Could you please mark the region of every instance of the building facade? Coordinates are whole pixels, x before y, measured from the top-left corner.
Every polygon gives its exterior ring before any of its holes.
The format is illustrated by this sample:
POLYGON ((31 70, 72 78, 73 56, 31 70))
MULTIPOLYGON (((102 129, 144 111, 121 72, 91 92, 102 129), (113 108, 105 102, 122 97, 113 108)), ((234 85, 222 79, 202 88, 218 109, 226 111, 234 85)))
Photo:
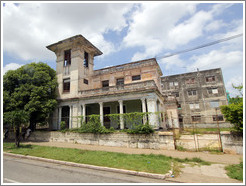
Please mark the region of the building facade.
MULTIPOLYGON (((178 128, 184 124, 193 122, 208 123, 214 122, 213 118, 209 118, 205 115, 214 116, 214 110, 210 104, 217 105, 227 104, 225 91, 221 69, 217 69, 195 73, 191 73, 162 77, 162 72, 155 58, 148 59, 124 64, 101 69, 94 70, 94 58, 102 54, 102 52, 80 34, 47 46, 47 48, 56 54, 56 69, 58 85, 58 106, 55 110, 52 116, 52 120, 50 125, 51 129, 56 130, 60 129, 61 120, 65 122, 67 128, 75 128, 81 126, 80 115, 83 121, 87 121, 87 116, 94 114, 100 115, 100 121, 106 128, 113 127, 116 129, 130 128, 122 117, 120 120, 120 124, 116 124, 104 115, 117 113, 121 114, 135 112, 140 112, 161 113, 159 114, 152 114, 145 118, 154 129, 178 128)), ((219 117, 221 116, 218 109, 219 117)))
POLYGON ((222 72, 220 68, 207 70, 194 72, 161 77, 161 91, 163 95, 169 96, 173 96, 177 99, 177 104, 178 116, 180 127, 188 127, 195 124, 198 127, 216 127, 218 118, 218 123, 224 126, 228 126, 229 124, 225 122, 224 118, 220 111, 219 106, 228 104, 227 95, 224 84, 222 72))
MULTIPOLYGON (((101 55, 103 53, 81 35, 75 36, 48 46, 46 47, 57 55, 56 68, 58 84, 58 107, 53 114, 52 129, 60 129, 60 122, 65 121, 68 128, 80 127, 81 122, 79 120, 77 116, 81 116, 85 120, 87 115, 96 114, 100 114, 100 121, 107 128, 112 127, 119 129, 129 128, 131 126, 126 126, 122 119, 119 126, 114 126, 114 123, 104 116, 107 114, 138 112, 149 112, 154 113, 164 110, 164 99, 160 91, 162 72, 157 62, 154 58, 96 70, 93 69, 94 63, 94 57, 101 55)), ((150 124, 156 129, 164 126, 164 121, 159 118, 157 114, 152 114, 148 119, 150 124)))

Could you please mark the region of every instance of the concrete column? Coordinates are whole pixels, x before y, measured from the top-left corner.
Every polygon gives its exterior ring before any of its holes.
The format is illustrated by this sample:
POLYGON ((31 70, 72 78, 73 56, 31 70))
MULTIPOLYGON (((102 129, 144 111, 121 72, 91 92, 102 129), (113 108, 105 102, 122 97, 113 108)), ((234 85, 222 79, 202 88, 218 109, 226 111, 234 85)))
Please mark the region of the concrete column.
POLYGON ((121 130, 124 129, 124 119, 122 113, 123 115, 123 101, 121 100, 117 101, 119 102, 119 106, 120 116, 120 128, 121 130))
POLYGON ((78 102, 77 107, 77 127, 81 127, 81 113, 82 115, 81 110, 81 106, 78 102))
POLYGON ((147 102, 148 112, 150 112, 149 117, 149 124, 155 129, 159 128, 158 115, 156 114, 157 110, 157 105, 156 98, 147 98, 147 102))
POLYGON ((73 128, 73 122, 72 124, 73 120, 73 117, 72 119, 73 115, 73 106, 72 105, 68 106, 70 107, 70 110, 69 115, 70 113, 69 122, 69 128, 73 128))
MULTIPOLYGON (((146 105, 145 98, 143 98, 141 99, 142 103, 142 112, 145 113, 146 113, 146 105)), ((143 120, 144 125, 147 121, 146 115, 144 115, 143 120)))
POLYGON ((100 120, 102 127, 103 125, 103 121, 104 123, 103 118, 104 117, 103 110, 103 102, 99 102, 100 108, 100 120))
POLYGON ((58 107, 58 123, 57 128, 59 131, 60 127, 61 120, 62 118, 61 119, 62 115, 62 107, 58 107))
POLYGON ((85 122, 86 114, 86 105, 84 103, 82 106, 82 110, 83 122, 85 122))

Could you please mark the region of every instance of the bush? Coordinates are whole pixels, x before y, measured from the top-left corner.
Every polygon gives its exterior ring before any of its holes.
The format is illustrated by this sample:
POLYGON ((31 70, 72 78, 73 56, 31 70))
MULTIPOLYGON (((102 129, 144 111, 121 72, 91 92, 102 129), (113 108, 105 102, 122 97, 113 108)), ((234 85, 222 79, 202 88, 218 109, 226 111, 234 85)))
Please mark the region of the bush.
POLYGON ((65 130, 66 129, 66 125, 65 121, 61 121, 60 124, 60 130, 65 130))
POLYGON ((131 129, 127 129, 126 132, 129 134, 150 134, 154 132, 154 129, 148 124, 150 123, 146 123, 144 124, 140 124, 136 126, 131 129))

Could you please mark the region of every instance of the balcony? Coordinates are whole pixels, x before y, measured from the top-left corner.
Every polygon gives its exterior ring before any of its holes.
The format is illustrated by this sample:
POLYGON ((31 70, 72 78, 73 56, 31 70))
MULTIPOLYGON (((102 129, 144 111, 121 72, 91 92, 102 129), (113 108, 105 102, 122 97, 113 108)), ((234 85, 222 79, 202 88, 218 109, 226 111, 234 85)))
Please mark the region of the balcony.
POLYGON ((158 89, 153 79, 148 81, 141 82, 126 84, 122 85, 105 87, 96 89, 87 90, 79 91, 79 97, 89 97, 94 96, 111 95, 123 93, 136 92, 150 90, 155 91, 153 90, 158 90, 158 89))

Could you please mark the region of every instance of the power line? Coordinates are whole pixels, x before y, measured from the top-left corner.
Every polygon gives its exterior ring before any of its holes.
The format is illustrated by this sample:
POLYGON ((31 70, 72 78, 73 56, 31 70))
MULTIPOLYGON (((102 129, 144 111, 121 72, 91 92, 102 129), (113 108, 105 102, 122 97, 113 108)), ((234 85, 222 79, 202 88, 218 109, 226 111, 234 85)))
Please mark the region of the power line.
POLYGON ((242 36, 244 34, 240 33, 242 34, 238 34, 233 36, 218 40, 208 43, 195 47, 188 49, 183 50, 170 54, 158 57, 156 57, 156 59, 160 59, 169 57, 183 53, 189 52, 195 50, 207 47, 213 45, 223 42, 237 38, 242 36))

